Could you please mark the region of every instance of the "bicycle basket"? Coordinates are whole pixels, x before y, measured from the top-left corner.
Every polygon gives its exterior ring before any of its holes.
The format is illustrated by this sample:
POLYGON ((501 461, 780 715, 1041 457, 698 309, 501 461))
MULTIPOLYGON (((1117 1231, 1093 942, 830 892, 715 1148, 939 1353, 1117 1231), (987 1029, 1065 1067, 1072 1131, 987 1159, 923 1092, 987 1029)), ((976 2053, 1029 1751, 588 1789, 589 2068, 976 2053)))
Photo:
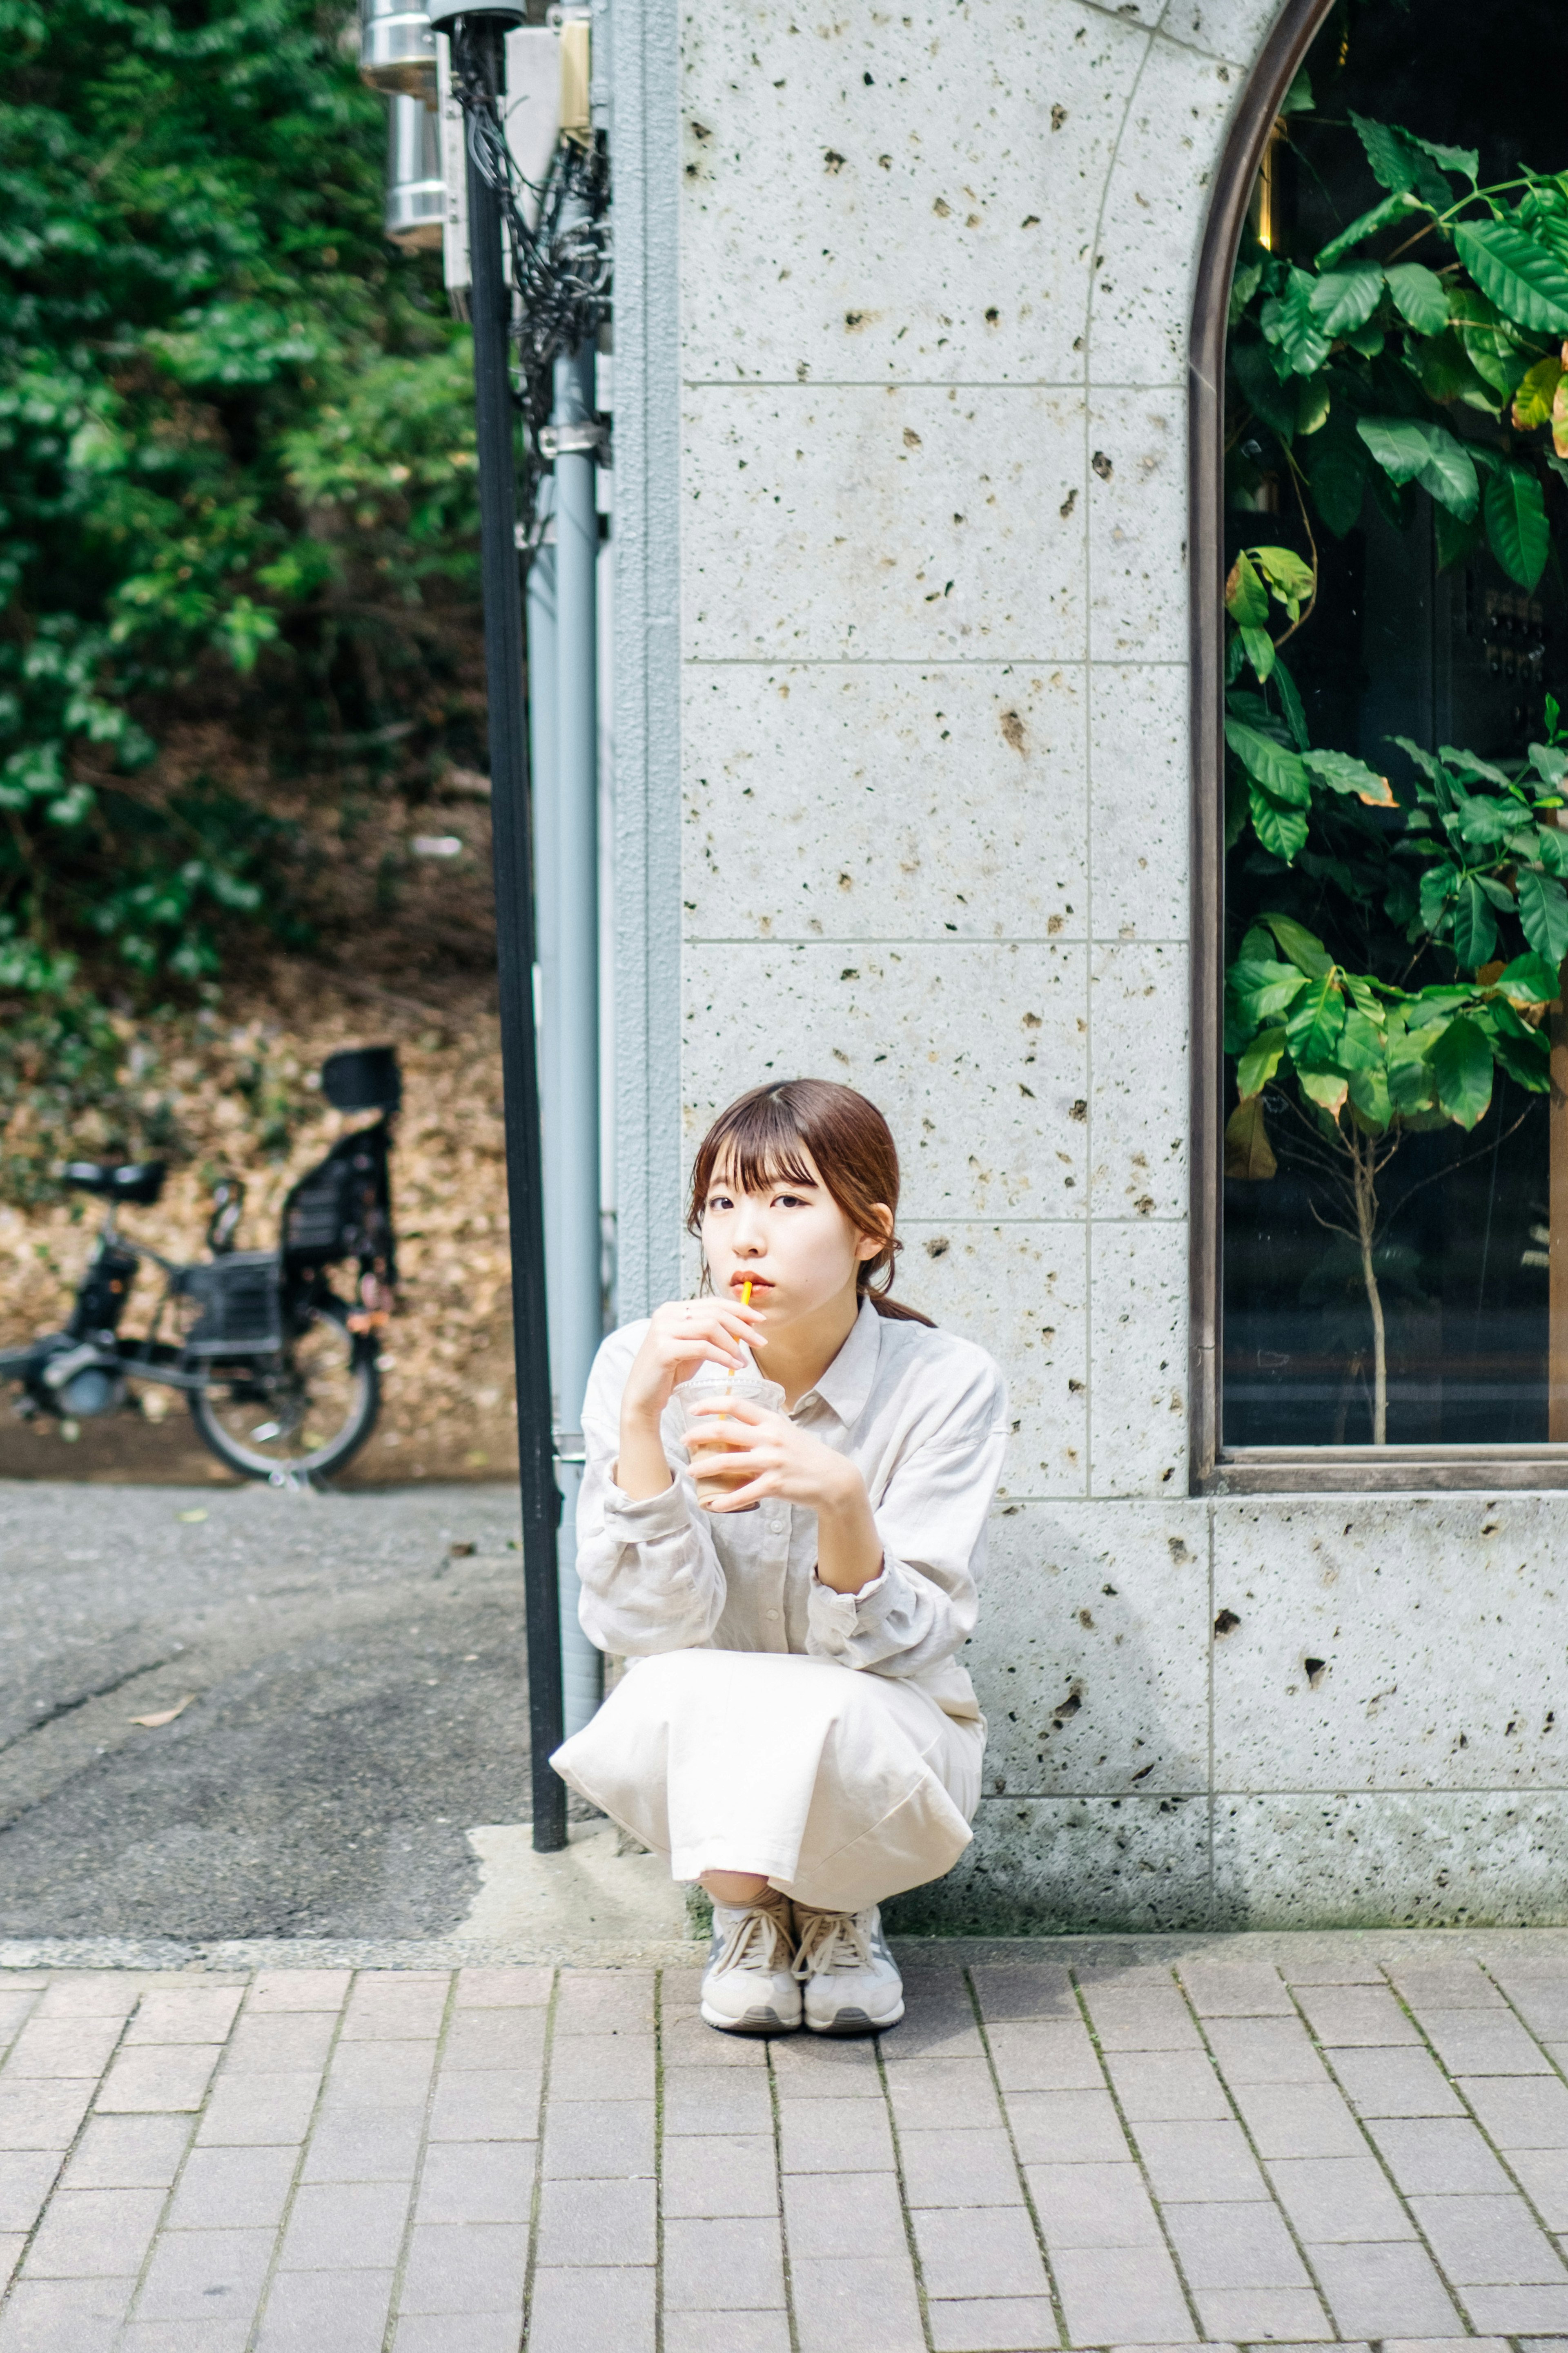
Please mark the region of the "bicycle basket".
POLYGON ((200 1303, 202 1314, 184 1342, 185 1354, 204 1359, 276 1353, 282 1345, 279 1260, 276 1251, 232 1252, 217 1260, 184 1269, 179 1290, 200 1303))

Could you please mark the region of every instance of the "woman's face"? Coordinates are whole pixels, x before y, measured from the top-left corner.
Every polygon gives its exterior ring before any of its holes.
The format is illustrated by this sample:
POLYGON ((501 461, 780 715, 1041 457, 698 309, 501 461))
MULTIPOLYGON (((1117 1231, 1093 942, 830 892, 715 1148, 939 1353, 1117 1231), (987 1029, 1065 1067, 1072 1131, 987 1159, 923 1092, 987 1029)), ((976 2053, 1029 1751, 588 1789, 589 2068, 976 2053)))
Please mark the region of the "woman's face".
POLYGON ((701 1215, 701 1241, 714 1293, 741 1298, 747 1280, 752 1282, 752 1304, 764 1311, 774 1327, 810 1314, 854 1293, 859 1265, 878 1255, 882 1238, 859 1234, 821 1182, 809 1155, 802 1154, 803 1164, 811 1170, 811 1181, 799 1184, 784 1178, 757 1192, 742 1192, 729 1171, 715 1172, 701 1215))

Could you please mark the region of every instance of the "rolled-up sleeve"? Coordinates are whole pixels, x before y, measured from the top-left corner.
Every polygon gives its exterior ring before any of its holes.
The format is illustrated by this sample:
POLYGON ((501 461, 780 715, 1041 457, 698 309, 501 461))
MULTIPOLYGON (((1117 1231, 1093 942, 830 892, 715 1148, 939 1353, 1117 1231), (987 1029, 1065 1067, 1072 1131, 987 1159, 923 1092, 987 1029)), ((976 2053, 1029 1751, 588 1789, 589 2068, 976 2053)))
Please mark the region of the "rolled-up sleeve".
POLYGON ((612 1335, 601 1345, 591 1375, 583 1413, 586 1461, 577 1509, 577 1571, 581 1587, 579 1619, 584 1632, 600 1651, 639 1657, 703 1645, 710 1640, 724 1608, 727 1582, 684 1464, 666 1449, 674 1478, 671 1487, 657 1496, 635 1501, 619 1489, 612 1477, 619 1448, 619 1408, 627 1373, 645 1327, 632 1326, 612 1335))
POLYGON ((954 1438, 951 1423, 927 1441, 914 1440, 895 1465, 879 1496, 873 1496, 873 1517, 884 1546, 879 1576, 855 1593, 841 1593, 814 1579, 809 1596, 807 1648, 810 1654, 899 1678, 916 1675, 953 1656, 974 1629, 978 1606, 976 1574, 984 1549, 985 1522, 1001 1472, 1007 1433, 1005 1392, 999 1375, 988 1365, 987 1377, 963 1419, 963 1435, 954 1438))

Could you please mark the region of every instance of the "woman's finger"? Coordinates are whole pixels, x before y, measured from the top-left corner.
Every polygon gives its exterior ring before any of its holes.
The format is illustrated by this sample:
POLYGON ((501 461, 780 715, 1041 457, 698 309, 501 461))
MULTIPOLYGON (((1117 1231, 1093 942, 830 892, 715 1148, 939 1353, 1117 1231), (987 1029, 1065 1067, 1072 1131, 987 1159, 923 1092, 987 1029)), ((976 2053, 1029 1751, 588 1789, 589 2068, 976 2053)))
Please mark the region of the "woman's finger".
POLYGON ((750 1428, 763 1428, 782 1419, 752 1398, 735 1395, 717 1394, 693 1400, 690 1409, 691 1416, 716 1419, 726 1418, 747 1424, 750 1428))

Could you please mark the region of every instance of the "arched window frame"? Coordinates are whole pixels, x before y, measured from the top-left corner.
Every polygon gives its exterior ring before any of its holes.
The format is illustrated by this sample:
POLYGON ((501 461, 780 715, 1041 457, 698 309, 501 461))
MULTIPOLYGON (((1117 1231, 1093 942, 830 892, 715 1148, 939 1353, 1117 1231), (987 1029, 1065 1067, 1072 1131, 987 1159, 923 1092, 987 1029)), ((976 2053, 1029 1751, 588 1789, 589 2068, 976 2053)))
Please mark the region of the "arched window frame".
POLYGON ((1189 357, 1189 453, 1192 705, 1191 891, 1191 1218, 1189 1260, 1189 1485, 1194 1493, 1568 1488, 1568 1447, 1367 1447, 1225 1448, 1222 1430, 1224 1029, 1224 393, 1229 290, 1247 208, 1271 130, 1290 86, 1334 0, 1288 0, 1258 58, 1223 150, 1198 264, 1189 357))

